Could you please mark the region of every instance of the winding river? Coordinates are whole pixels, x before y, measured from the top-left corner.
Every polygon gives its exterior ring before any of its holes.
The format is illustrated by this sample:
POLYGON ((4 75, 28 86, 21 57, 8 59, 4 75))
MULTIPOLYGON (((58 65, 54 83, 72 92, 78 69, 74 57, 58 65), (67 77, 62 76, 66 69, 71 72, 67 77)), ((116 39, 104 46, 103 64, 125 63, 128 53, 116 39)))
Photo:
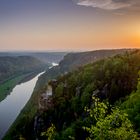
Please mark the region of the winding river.
POLYGON ((20 83, 22 84, 16 86, 12 91, 4 100, 0 102, 0 139, 2 139, 2 138, 8 130, 9 128, 15 120, 19 114, 20 112, 26 104, 30 98, 33 92, 34 88, 39 76, 44 73, 42 72, 32 79, 24 83, 20 83))

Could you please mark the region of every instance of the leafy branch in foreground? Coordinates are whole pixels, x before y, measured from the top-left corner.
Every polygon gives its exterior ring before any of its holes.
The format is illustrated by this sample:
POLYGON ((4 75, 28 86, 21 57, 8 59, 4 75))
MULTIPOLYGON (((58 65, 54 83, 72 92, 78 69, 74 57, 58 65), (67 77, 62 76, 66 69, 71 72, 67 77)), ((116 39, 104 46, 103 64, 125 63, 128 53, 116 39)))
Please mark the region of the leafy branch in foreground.
POLYGON ((52 124, 47 130, 46 132, 42 132, 41 135, 42 136, 48 137, 47 138, 47 140, 54 140, 54 138, 56 130, 55 126, 52 124))
POLYGON ((107 104, 104 103, 99 101, 99 99, 94 97, 93 100, 94 100, 94 104, 93 108, 87 109, 88 108, 84 109, 88 112, 91 119, 96 120, 96 124, 94 126, 92 123, 90 127, 83 127, 89 134, 89 138, 88 136, 87 140, 93 140, 91 139, 98 140, 135 140, 139 139, 136 132, 134 132, 133 127, 129 119, 127 114, 122 112, 117 108, 114 108, 110 111, 112 112, 108 114, 107 109, 108 109, 107 104))

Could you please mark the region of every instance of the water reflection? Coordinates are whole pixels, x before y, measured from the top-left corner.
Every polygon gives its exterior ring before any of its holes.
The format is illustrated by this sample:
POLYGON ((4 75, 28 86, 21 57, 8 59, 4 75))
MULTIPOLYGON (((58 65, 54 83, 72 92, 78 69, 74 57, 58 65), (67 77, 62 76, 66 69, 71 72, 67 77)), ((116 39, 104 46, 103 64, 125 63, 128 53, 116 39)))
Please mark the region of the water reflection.
POLYGON ((39 76, 42 74, 43 74, 43 72, 39 74, 35 77, 27 82, 23 83, 20 83, 22 84, 16 86, 10 94, 11 95, 9 95, 1 102, 0 103, 0 139, 2 138, 12 124, 13 123, 20 112, 30 98, 34 89, 34 88, 39 76))

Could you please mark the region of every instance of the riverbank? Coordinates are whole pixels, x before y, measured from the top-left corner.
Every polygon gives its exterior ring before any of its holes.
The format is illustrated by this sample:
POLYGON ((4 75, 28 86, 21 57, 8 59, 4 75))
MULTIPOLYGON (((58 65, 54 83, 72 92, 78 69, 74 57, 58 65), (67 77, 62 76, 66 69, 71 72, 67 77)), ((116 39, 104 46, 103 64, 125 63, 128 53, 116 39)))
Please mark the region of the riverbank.
POLYGON ((39 72, 35 71, 37 72, 33 72, 21 74, 13 76, 9 78, 2 83, 0 85, 0 102, 6 98, 10 93, 16 85, 26 82, 35 77, 39 72))
POLYGON ((0 85, 0 102, 6 98, 9 93, 10 95, 10 93, 14 87, 20 83, 23 83, 21 81, 25 78, 29 76, 31 74, 23 74, 18 76, 17 76, 4 82, 1 84, 0 85))
MULTIPOLYGON (((16 86, 13 90, 11 94, 4 100, 0 103, 0 115, 1 113, 0 122, 0 139, 5 135, 8 130, 12 125, 20 113, 21 111, 29 100, 33 92, 34 88, 39 76, 44 72, 42 72, 37 75, 37 76, 30 80, 21 84, 16 86), (10 109, 9 107, 10 105, 10 109)), ((11 140, 11 138, 6 138, 7 140, 11 140)), ((24 123, 23 119, 21 122, 24 123)))
MULTIPOLYGON (((25 126, 26 125, 25 122, 28 122, 28 124, 32 124, 35 123, 31 121, 34 120, 34 117, 38 109, 38 100, 39 96, 43 93, 43 91, 46 91, 45 87, 42 91, 40 91, 39 90, 35 88, 29 100, 21 111, 20 113, 10 128, 7 132, 4 138, 2 139, 5 140, 12 140, 10 139, 18 140, 20 136, 20 133, 17 137, 17 135, 15 135, 15 138, 13 134, 17 132, 17 130, 22 130, 25 126)), ((30 129, 30 125, 26 128, 29 129, 30 129)))
MULTIPOLYGON (((24 134, 23 130, 25 130, 31 132, 31 130, 33 131, 33 132, 29 134, 28 133, 28 137, 34 137, 34 130, 33 130, 32 129, 33 128, 34 124, 34 118, 38 112, 38 100, 42 94, 43 92, 44 94, 47 90, 47 83, 45 86, 41 87, 38 85, 41 85, 37 82, 41 82, 39 81, 41 80, 37 81, 36 85, 30 99, 29 100, 18 116, 17 118, 12 125, 8 131, 3 139, 4 140, 19 140, 19 136, 20 138, 21 134, 17 132, 23 132, 24 134)), ((51 79, 53 78, 50 78, 54 76, 48 76, 48 82, 51 79)))

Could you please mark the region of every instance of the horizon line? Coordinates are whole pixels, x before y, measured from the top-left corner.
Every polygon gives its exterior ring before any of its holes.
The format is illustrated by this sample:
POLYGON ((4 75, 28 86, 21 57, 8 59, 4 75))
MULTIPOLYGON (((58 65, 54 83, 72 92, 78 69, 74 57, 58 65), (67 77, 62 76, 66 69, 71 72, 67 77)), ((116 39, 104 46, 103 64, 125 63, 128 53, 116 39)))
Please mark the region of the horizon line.
POLYGON ((0 53, 37 53, 35 52, 40 53, 53 53, 58 52, 62 53, 69 52, 89 52, 93 51, 106 50, 124 50, 124 49, 129 50, 133 50, 137 49, 135 50, 140 49, 139 47, 134 48, 130 47, 131 48, 126 48, 122 47, 124 48, 106 48, 94 49, 90 50, 92 49, 86 50, 0 50, 0 53))

